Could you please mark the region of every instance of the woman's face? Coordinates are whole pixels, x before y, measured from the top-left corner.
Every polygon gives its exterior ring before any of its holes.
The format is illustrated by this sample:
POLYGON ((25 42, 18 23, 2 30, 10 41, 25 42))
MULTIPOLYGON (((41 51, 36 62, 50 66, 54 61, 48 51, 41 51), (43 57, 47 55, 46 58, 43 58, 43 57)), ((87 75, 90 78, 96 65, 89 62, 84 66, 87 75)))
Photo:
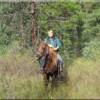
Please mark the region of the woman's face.
POLYGON ((50 37, 53 37, 54 35, 53 31, 51 29, 48 33, 49 38, 50 37))

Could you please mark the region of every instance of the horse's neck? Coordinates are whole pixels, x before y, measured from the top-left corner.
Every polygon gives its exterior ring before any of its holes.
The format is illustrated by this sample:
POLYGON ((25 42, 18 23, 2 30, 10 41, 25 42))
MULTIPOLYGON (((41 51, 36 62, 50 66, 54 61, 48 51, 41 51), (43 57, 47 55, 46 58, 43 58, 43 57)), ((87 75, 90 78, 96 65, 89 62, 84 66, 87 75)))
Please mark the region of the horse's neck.
POLYGON ((45 68, 45 70, 48 72, 52 70, 50 69, 53 69, 56 65, 57 67, 57 58, 55 57, 57 57, 55 52, 50 48, 48 46, 47 50, 48 48, 48 53, 46 57, 45 68))
POLYGON ((52 48, 48 48, 48 55, 50 56, 54 56, 54 54, 52 48))
POLYGON ((50 55, 55 56, 56 56, 56 52, 51 48, 49 48, 49 51, 50 55))
POLYGON ((51 63, 56 63, 57 55, 57 53, 52 50, 54 49, 50 48, 48 50, 48 58, 50 59, 47 59, 51 61, 51 63))

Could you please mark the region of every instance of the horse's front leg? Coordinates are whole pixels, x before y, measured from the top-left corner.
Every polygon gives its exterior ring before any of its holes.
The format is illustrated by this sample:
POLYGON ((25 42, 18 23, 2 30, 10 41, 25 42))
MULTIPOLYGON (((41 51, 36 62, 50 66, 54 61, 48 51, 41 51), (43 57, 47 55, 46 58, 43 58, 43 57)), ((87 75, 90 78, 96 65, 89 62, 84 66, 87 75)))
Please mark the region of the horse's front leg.
POLYGON ((57 86, 58 78, 58 74, 59 73, 55 72, 52 77, 52 88, 56 86, 57 86))
POLYGON ((49 78, 48 74, 44 74, 44 81, 45 87, 47 87, 49 82, 49 78))
POLYGON ((52 82, 51 87, 54 88, 55 86, 55 75, 52 75, 51 79, 52 77, 52 82))

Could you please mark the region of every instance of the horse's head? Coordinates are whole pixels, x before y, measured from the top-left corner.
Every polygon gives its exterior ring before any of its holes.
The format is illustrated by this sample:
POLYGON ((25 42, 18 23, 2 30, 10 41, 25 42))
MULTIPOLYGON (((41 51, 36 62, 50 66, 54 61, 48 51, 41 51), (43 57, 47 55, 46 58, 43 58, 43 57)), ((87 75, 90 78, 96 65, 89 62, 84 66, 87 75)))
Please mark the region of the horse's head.
POLYGON ((45 56, 47 49, 47 44, 46 43, 42 41, 37 49, 36 53, 37 51, 37 55, 40 59, 40 57, 45 56))

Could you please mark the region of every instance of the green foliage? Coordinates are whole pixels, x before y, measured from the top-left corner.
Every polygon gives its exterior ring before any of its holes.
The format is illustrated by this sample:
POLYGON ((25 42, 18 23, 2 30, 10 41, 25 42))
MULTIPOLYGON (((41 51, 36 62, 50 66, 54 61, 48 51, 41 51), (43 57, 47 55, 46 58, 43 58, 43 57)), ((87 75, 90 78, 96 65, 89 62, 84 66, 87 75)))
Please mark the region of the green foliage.
MULTIPOLYGON (((36 17, 37 25, 37 37, 44 39, 47 35, 47 32, 49 28, 53 29, 56 34, 61 38, 63 45, 62 49, 61 50, 62 55, 65 55, 67 51, 67 55, 70 56, 81 55, 82 53, 82 49, 86 46, 84 45, 100 35, 100 24, 99 26, 100 20, 100 13, 99 3, 94 3, 96 2, 91 3, 71 2, 51 2, 53 3, 46 2, 36 3, 36 11, 38 12, 36 17)), ((1 3, 0 12, 1 16, 0 25, 0 45, 11 45, 14 41, 16 42, 17 40, 20 45, 19 47, 23 46, 24 48, 32 46, 31 36, 32 22, 31 7, 31 3, 26 3, 22 2, 24 3, 1 3)))
POLYGON ((99 26, 100 22, 100 9, 97 5, 97 2, 95 6, 96 9, 93 9, 91 13, 87 14, 89 13, 86 13, 86 17, 84 27, 83 33, 83 37, 82 37, 85 43, 91 40, 92 40, 97 37, 100 36, 100 27, 99 29, 100 25, 99 26))
POLYGON ((30 3, 6 3, 2 2, 4 3, 0 3, 1 7, 0 5, 0 19, 1 17, 0 22, 0 45, 8 45, 12 43, 14 41, 22 42, 22 44, 27 45, 25 46, 29 46, 31 43, 31 23, 32 21, 30 12, 28 11, 29 9, 30 3), (26 42, 24 44, 23 40, 24 41, 26 42), (29 36, 26 35, 28 34, 29 36))
POLYGON ((98 59, 100 57, 99 54, 100 56, 99 50, 100 52, 100 45, 99 41, 100 35, 100 24, 99 26, 100 22, 100 8, 99 8, 97 3, 94 3, 94 9, 92 9, 91 13, 86 13, 86 18, 85 23, 83 27, 84 29, 82 35, 83 33, 82 39, 83 37, 83 46, 84 44, 85 48, 83 48, 83 56, 87 58, 90 58, 94 60, 98 59))
POLYGON ((4 45, 0 45, 0 55, 4 55, 7 54, 8 50, 8 47, 4 45))
POLYGON ((83 50, 83 56, 87 58, 89 58, 95 60, 99 59, 100 57, 100 44, 99 39, 94 39, 96 40, 91 40, 83 50))

